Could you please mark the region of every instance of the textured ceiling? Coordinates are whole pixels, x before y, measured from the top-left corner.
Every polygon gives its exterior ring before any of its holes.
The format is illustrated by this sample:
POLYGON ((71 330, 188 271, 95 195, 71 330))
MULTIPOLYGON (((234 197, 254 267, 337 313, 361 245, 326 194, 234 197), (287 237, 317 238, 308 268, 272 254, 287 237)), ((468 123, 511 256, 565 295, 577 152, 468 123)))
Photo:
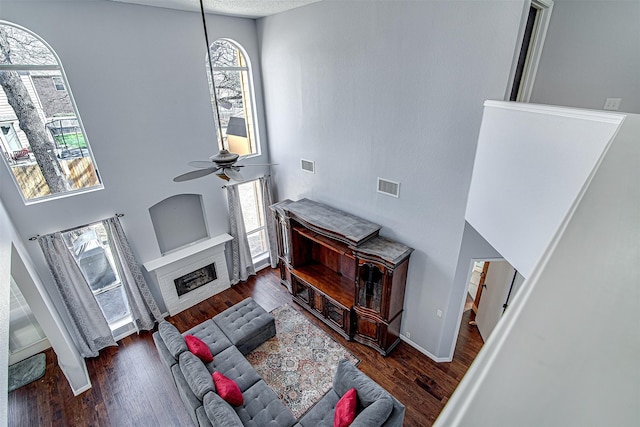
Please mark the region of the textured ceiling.
MULTIPOLYGON (((205 9, 207 13, 253 18, 258 18, 271 15, 319 1, 321 0, 203 0, 205 9)), ((200 7, 199 0, 110 0, 119 2, 189 11, 199 11, 200 7)))

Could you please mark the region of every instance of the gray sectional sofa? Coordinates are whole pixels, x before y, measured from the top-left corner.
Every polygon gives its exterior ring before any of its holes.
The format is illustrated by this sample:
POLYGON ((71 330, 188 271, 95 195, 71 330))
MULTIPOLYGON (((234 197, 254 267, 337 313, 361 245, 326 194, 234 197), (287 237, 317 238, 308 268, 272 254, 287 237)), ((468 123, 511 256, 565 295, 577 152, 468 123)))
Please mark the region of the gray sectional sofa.
POLYGON ((300 419, 296 420, 288 409, 243 356, 276 334, 274 318, 252 299, 248 298, 214 317, 182 333, 167 321, 161 322, 152 337, 162 360, 171 373, 178 391, 189 412, 194 423, 199 426, 278 426, 289 427, 293 426, 312 427, 333 426, 333 416, 336 404, 342 395, 352 387, 356 387, 358 398, 358 414, 352 426, 402 426, 405 407, 378 385, 347 361, 341 361, 334 379, 333 388, 300 419), (240 406, 232 406, 217 395, 212 377, 214 371, 220 372, 237 383, 245 402, 240 406), (189 351, 184 339, 185 335, 194 335, 203 341, 209 348, 214 357, 213 362, 205 363, 189 351))

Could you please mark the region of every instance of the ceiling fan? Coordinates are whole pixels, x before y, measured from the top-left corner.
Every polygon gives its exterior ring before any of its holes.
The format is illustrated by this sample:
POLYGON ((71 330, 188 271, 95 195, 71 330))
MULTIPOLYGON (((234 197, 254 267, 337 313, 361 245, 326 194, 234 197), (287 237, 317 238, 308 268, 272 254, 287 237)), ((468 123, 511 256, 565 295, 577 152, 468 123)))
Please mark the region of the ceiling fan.
POLYGON ((230 152, 226 149, 222 149, 215 155, 210 157, 208 161, 190 161, 188 165, 199 169, 182 174, 173 179, 174 182, 182 182, 202 177, 214 173, 220 178, 226 180, 243 181, 244 179, 240 173, 240 168, 248 166, 270 166, 276 164, 256 164, 240 165, 236 164, 240 154, 230 152))
MULTIPOLYGON (((218 106, 218 100, 214 85, 212 91, 215 105, 214 112, 216 117, 217 131, 222 141, 223 148, 216 154, 210 157, 208 161, 190 161, 188 165, 199 169, 176 176, 173 180, 175 182, 181 182, 199 178, 214 173, 220 178, 226 180, 243 181, 244 179, 240 173, 240 168, 247 166, 270 166, 276 164, 254 164, 240 165, 236 164, 240 155, 229 151, 224 147, 224 141, 218 106)), ((210 46, 207 29, 204 9, 203 0, 199 0, 204 33, 207 52, 209 53, 210 46)), ((246 137, 246 129, 244 126, 244 119, 231 118, 243 123, 238 132, 234 132, 238 135, 246 137), (240 134, 244 131, 244 135, 240 134)), ((213 83, 214 75, 211 54, 208 54, 208 64, 211 78, 213 83)), ((232 125, 231 120, 226 132, 229 134, 229 129, 232 125)))

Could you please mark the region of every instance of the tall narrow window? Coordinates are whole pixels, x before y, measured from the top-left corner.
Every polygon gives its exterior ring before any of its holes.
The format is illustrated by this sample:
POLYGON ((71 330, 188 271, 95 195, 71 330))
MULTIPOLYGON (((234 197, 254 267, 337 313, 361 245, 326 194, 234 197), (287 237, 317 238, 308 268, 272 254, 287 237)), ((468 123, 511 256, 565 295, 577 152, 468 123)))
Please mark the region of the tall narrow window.
POLYGON ((265 213, 263 207, 261 186, 258 180, 243 183, 238 185, 238 190, 246 232, 254 265, 257 264, 268 256, 269 247, 266 232, 265 213))
POLYGON ((63 236, 70 251, 73 255, 81 271, 97 301, 112 331, 115 336, 117 330, 132 322, 128 301, 114 261, 114 257, 105 228, 102 223, 96 223, 91 225, 65 232, 63 236))
POLYGON ((1 154, 22 196, 24 203, 102 188, 101 181, 84 131, 59 60, 51 48, 36 35, 18 26, 0 21, 0 106, 1 154))
POLYGON ((222 133, 218 140, 220 147, 241 155, 258 154, 258 144, 256 134, 256 125, 254 115, 254 100, 250 66, 245 53, 241 47, 235 43, 225 39, 218 39, 211 45, 210 52, 214 73, 213 88, 211 86, 211 78, 208 66, 207 71, 212 92, 212 102, 216 118, 220 120, 220 126, 222 133))

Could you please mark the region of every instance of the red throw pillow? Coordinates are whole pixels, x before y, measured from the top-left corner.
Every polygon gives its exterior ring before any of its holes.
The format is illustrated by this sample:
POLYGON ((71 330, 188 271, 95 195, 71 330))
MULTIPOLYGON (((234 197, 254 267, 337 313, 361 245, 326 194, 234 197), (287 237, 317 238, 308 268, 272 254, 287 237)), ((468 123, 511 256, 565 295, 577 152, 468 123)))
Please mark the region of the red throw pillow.
POLYGON ((216 389, 217 394, 223 399, 230 404, 235 406, 239 406, 243 404, 243 396, 237 384, 234 380, 228 378, 219 372, 215 371, 212 375, 213 379, 216 389))
POLYGON ((204 362, 208 363, 213 361, 213 356, 209 348, 203 341, 196 337, 192 335, 188 335, 184 337, 189 351, 191 352, 199 358, 204 362))
POLYGON ((348 427, 354 420, 356 415, 357 397, 357 393, 355 388, 351 388, 341 398, 336 405, 334 419, 334 427, 348 427))

